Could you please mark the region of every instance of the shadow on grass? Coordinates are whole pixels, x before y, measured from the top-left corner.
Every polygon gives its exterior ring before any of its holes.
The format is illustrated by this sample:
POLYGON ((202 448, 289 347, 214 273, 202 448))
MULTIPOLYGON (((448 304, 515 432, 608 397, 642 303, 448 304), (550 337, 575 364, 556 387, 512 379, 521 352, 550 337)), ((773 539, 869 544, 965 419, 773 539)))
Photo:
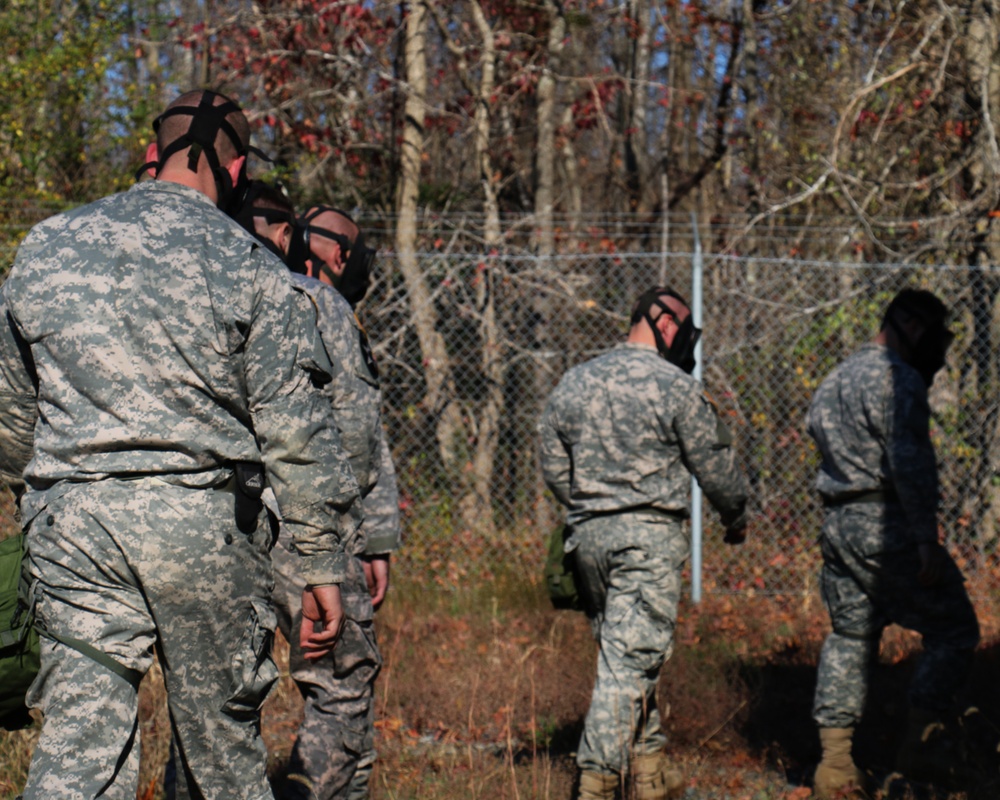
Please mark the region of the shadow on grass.
MULTIPOLYGON (((759 664, 743 663, 739 672, 753 699, 747 715, 736 728, 750 750, 765 759, 772 768, 784 773, 790 785, 808 786, 821 755, 818 734, 810 714, 816 677, 816 665, 803 662, 797 652, 780 653, 759 664)), ((1000 733, 1000 643, 978 649, 960 707, 969 709, 954 727, 964 745, 966 779, 963 783, 964 792, 951 795, 976 800, 994 800, 1000 796, 1000 758, 997 751, 1000 733)), ((857 765, 880 781, 890 775, 906 727, 908 710, 907 690, 917 656, 916 652, 892 663, 878 663, 873 669, 864 716, 855 734, 853 752, 857 765)), ((946 798, 948 794, 895 782, 887 793, 889 797, 946 798)))
MULTIPOLYGON (((372 800, 442 800, 522 796, 534 800, 569 800, 576 773, 574 758, 593 685, 596 649, 586 620, 579 614, 552 611, 539 587, 526 580, 511 583, 435 593, 401 580, 378 617, 379 639, 387 663, 376 687, 380 753, 372 800)), ((820 755, 818 737, 811 715, 817 657, 827 623, 823 611, 798 599, 712 597, 699 606, 682 608, 674 655, 664 667, 658 693, 667 728, 670 754, 689 776, 692 796, 705 800, 803 798, 820 755)), ((874 671, 866 716, 857 732, 855 753, 858 764, 883 778, 890 770, 907 717, 906 690, 918 641, 896 628, 884 636, 882 662, 874 671)), ((993 721, 1000 721, 1000 643, 979 649, 964 700, 979 707, 971 763, 975 773, 965 800, 1000 798, 996 746, 1000 733, 993 721)), ((289 702, 283 716, 270 715, 268 729, 277 774, 294 738, 296 711, 289 702)), ((888 797, 930 800, 934 795, 896 786, 888 797)))

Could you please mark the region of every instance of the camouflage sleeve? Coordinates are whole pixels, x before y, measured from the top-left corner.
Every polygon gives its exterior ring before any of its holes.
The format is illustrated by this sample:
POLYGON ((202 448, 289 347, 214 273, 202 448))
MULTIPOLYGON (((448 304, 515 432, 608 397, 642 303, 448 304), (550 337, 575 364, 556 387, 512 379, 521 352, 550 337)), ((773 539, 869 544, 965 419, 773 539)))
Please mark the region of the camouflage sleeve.
POLYGON ((398 488, 396 473, 385 434, 381 431, 378 459, 378 476, 374 488, 363 500, 364 520, 362 528, 366 536, 365 555, 382 555, 396 550, 400 547, 402 538, 398 488))
POLYGON ((37 408, 34 367, 30 352, 7 308, 5 297, 0 289, 0 313, 2 317, 0 324, 0 477, 17 495, 23 487, 23 472, 31 458, 34 428, 37 417, 37 408))
POLYGON ((886 453, 889 477, 906 515, 914 543, 936 542, 938 538, 937 521, 939 490, 936 460, 929 433, 930 412, 926 390, 915 371, 907 368, 897 368, 892 371, 892 385, 886 395, 886 453))
POLYGON ((378 433, 381 422, 381 395, 376 381, 366 374, 362 359, 360 334, 353 312, 345 301, 332 287, 322 284, 324 291, 320 295, 320 332, 331 358, 340 360, 339 375, 325 387, 341 432, 344 447, 363 496, 367 495, 375 484, 378 453, 378 433))
POLYGON ((678 437, 684 462, 690 472, 694 475, 706 496, 720 515, 723 525, 727 527, 738 527, 745 524, 745 510, 747 495, 745 480, 735 461, 735 454, 730 433, 719 419, 714 406, 703 394, 692 392, 686 404, 674 418, 673 426, 678 437))
MULTIPOLYGON (((359 527, 361 514, 358 486, 344 454, 327 398, 312 384, 318 375, 328 380, 332 367, 320 341, 311 304, 299 293, 294 291, 284 269, 258 268, 255 273, 253 314, 245 349, 245 368, 249 403, 262 458, 287 531, 303 559, 301 572, 307 584, 317 585, 343 582, 347 567, 346 546, 359 527)), ((255 258, 270 258, 257 249, 255 258)))
POLYGON ((570 454, 560 434, 558 427, 558 413, 555 392, 545 409, 537 427, 539 442, 541 466, 545 483, 563 506, 569 507, 571 502, 571 461, 570 454))

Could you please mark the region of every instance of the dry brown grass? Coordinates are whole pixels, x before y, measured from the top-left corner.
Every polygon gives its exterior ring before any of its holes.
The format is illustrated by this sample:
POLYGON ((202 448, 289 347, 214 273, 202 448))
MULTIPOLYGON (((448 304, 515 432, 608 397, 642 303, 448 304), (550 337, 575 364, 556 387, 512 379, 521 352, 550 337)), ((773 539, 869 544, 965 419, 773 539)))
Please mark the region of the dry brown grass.
MULTIPOLYGON (((421 588, 399 582, 377 620, 386 664, 377 689, 379 759, 372 800, 495 800, 569 800, 575 773, 573 757, 594 674, 595 648, 582 615, 554 611, 533 587, 508 587, 495 596, 468 600, 454 594, 429 597, 421 588)), ((818 740, 809 715, 818 651, 826 631, 825 616, 815 598, 743 597, 711 594, 700 606, 682 606, 675 654, 664 670, 660 687, 673 753, 691 780, 690 798, 748 800, 808 798, 810 773, 818 756, 818 740)), ((857 736, 857 761, 879 775, 887 773, 905 712, 905 687, 916 639, 893 628, 885 637, 866 718, 857 736)), ((994 683, 1000 664, 998 615, 989 584, 975 594, 985 637, 969 687, 969 698, 984 711, 976 780, 967 798, 977 800, 1000 796, 994 720, 1000 720, 1000 691, 994 683)), ((162 685, 155 672, 144 683, 141 696, 143 765, 139 798, 156 800, 169 741, 162 685)), ((271 754, 272 773, 279 777, 287 761, 302 710, 297 690, 285 674, 265 707, 263 733, 271 754)), ((12 798, 22 781, 35 732, 0 735, 0 798, 12 798)), ((278 665, 287 664, 287 644, 278 642, 278 665)), ((906 797, 907 791, 896 789, 892 797, 906 797)))

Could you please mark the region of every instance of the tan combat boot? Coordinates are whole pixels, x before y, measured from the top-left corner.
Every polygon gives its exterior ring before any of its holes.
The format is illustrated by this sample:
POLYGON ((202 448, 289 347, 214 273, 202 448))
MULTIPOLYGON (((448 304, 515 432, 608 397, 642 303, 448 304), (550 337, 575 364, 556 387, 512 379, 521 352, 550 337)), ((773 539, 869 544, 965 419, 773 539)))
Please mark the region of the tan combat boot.
POLYGON ((583 770, 580 775, 577 800, 614 800, 620 780, 617 775, 608 775, 592 771, 583 770))
POLYGON ((632 763, 632 777, 635 800, 666 800, 679 797, 685 792, 685 782, 683 774, 677 768, 672 768, 667 758, 661 752, 637 756, 632 763))
POLYGON ((967 776, 966 758, 960 743, 948 729, 939 713, 921 709, 914 708, 910 711, 905 736, 897 755, 896 768, 907 779, 936 786, 940 788, 956 788, 967 776))
POLYGON ((854 728, 820 728, 819 731, 823 752, 822 760, 817 767, 814 778, 814 797, 827 800, 854 790, 858 796, 863 796, 863 788, 864 776, 854 763, 851 754, 851 747, 854 728))

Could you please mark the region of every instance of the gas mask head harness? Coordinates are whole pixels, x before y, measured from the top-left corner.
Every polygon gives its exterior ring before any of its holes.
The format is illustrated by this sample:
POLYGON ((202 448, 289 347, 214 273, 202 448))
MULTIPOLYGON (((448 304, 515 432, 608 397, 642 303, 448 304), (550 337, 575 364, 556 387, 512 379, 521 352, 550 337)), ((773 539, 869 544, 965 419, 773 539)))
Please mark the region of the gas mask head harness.
POLYGON ((311 223, 325 212, 335 212, 357 227, 350 215, 339 209, 328 206, 318 206, 309 213, 299 218, 293 231, 288 260, 289 268, 304 275, 307 271, 306 261, 311 260, 317 265, 320 272, 326 275, 344 298, 353 306, 363 299, 369 288, 376 249, 367 247, 364 242, 364 235, 360 228, 353 242, 345 235, 311 223), (315 237, 327 238, 338 243, 345 265, 339 278, 327 263, 313 251, 312 247, 315 237))
POLYGON ((262 244, 287 264, 289 259, 279 246, 267 236, 257 232, 254 218, 263 218, 269 225, 286 222, 294 233, 297 223, 293 208, 285 195, 283 187, 256 180, 249 182, 242 205, 233 216, 242 227, 257 238, 262 244))
POLYGON ((171 156, 189 147, 187 166, 190 171, 197 172, 200 157, 203 152, 213 173, 218 197, 215 205, 234 218, 244 204, 249 184, 244 160, 235 186, 228 171, 221 163, 215 148, 215 142, 220 130, 229 139, 238 157, 252 153, 268 161, 272 160, 258 149, 244 144, 233 125, 226 119, 230 114, 242 112, 238 105, 227 97, 218 93, 205 90, 197 106, 176 106, 169 108, 153 121, 153 130, 157 134, 163 121, 173 116, 186 115, 192 118, 187 131, 158 152, 159 161, 145 163, 136 173, 137 180, 145 171, 152 169, 156 175, 171 156), (215 104, 220 97, 223 102, 215 104))
POLYGON ((946 325, 948 309, 934 294, 924 290, 905 289, 894 298, 886 312, 883 327, 890 326, 907 348, 907 362, 918 371, 927 388, 931 388, 936 374, 945 365, 947 351, 954 339, 954 334, 946 325), (911 336, 903 326, 911 319, 918 321, 923 328, 919 335, 911 336))
POLYGON ((643 293, 637 301, 629 323, 634 326, 643 319, 650 325, 658 353, 666 360, 690 374, 695 366, 694 350, 703 330, 694 326, 691 312, 682 321, 676 312, 665 302, 664 297, 672 297, 687 308, 687 301, 679 294, 668 287, 655 287, 643 293), (669 314, 678 327, 669 347, 655 323, 663 313, 669 314), (653 308, 660 308, 660 314, 653 316, 653 308))

